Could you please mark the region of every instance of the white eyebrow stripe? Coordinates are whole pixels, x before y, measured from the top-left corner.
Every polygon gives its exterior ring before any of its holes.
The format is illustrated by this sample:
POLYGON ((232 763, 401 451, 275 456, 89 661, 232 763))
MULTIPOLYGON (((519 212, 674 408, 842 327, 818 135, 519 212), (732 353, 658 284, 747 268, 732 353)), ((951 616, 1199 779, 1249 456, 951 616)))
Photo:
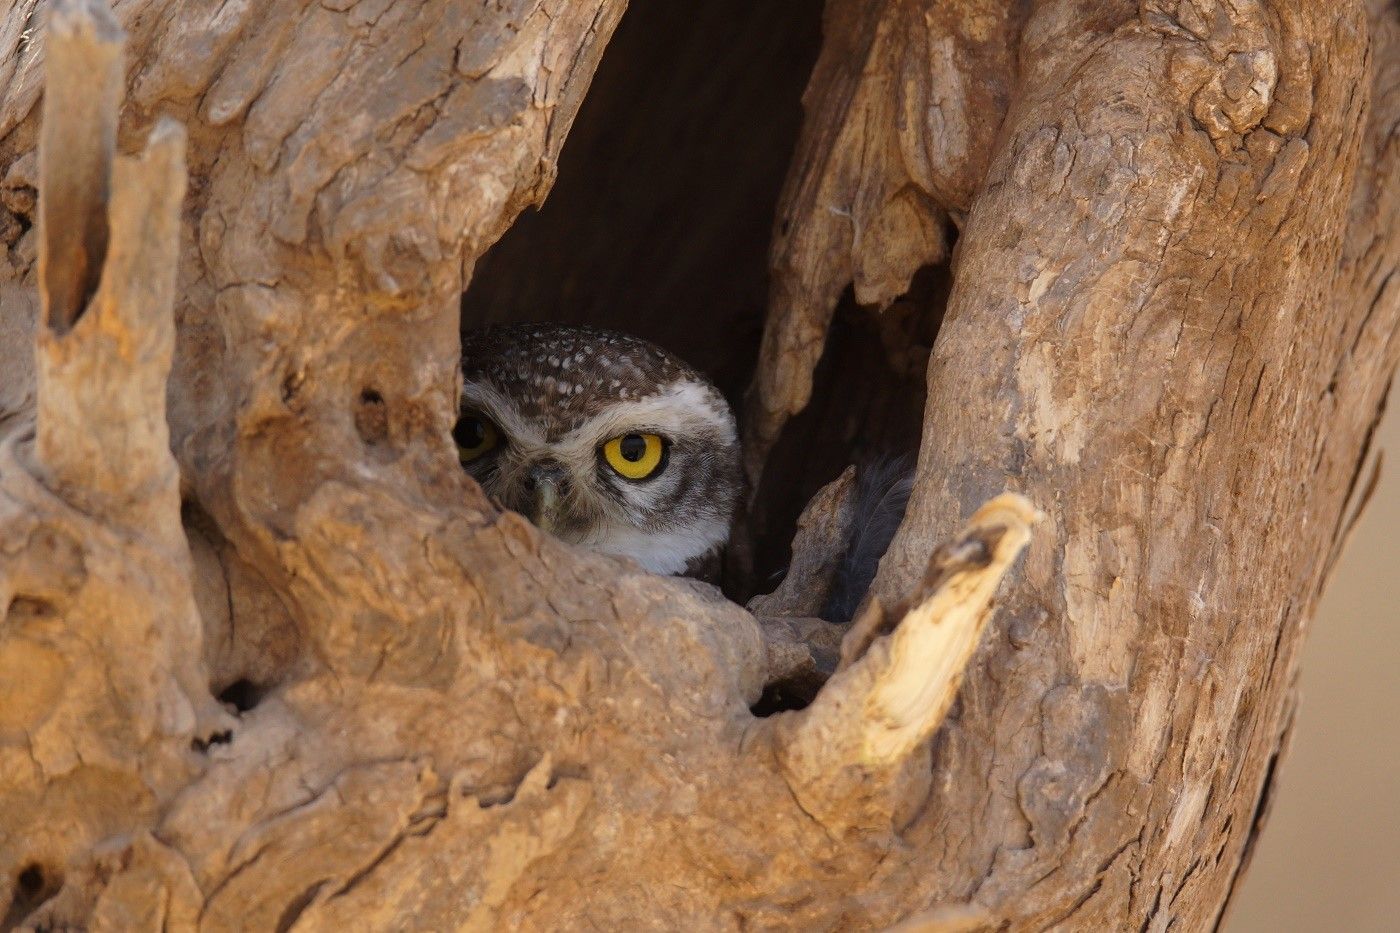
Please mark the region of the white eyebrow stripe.
POLYGON ((697 429, 707 428, 715 432, 723 443, 734 443, 737 438, 735 424, 727 406, 713 391, 694 381, 675 384, 658 394, 641 399, 618 401, 573 431, 563 436, 552 446, 562 453, 578 458, 590 454, 592 450, 606 441, 632 430, 651 429, 667 434, 693 433, 697 429))
POLYGON ((545 435, 531 422, 522 416, 513 401, 490 385, 478 382, 464 383, 461 400, 469 406, 476 408, 493 420, 511 441, 524 448, 534 450, 544 450, 550 447, 545 435))
POLYGON ((737 437, 735 424, 726 404, 711 389, 694 382, 677 383, 660 393, 639 400, 620 400, 557 441, 551 443, 536 423, 524 417, 510 398, 486 382, 470 382, 463 385, 462 401, 492 419, 525 456, 534 457, 546 452, 574 464, 591 463, 594 450, 604 442, 632 430, 651 429, 669 435, 690 434, 699 429, 710 429, 725 443, 734 443, 737 437))

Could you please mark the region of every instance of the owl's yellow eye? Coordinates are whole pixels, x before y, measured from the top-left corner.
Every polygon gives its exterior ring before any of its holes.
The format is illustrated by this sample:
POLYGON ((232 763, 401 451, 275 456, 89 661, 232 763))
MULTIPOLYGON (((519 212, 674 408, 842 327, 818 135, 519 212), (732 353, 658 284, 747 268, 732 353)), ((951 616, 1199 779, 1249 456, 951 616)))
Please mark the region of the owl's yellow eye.
POLYGON ((471 413, 463 413, 453 429, 452 435, 457 446, 460 461, 464 464, 474 461, 497 447, 500 437, 499 432, 493 423, 479 415, 471 413))
POLYGON ((667 444, 663 438, 655 434, 630 433, 605 442, 602 448, 602 457, 610 468, 624 478, 636 481, 648 479, 660 473, 665 466, 667 457, 667 444))

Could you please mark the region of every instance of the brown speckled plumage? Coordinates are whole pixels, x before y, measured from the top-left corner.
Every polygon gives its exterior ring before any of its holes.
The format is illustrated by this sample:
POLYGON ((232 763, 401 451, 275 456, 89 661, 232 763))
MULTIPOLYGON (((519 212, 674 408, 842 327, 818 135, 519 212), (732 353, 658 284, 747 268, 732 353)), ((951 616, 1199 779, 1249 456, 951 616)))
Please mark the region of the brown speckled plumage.
POLYGON ((545 323, 496 325, 464 335, 462 354, 464 376, 469 380, 486 380, 516 403, 522 415, 550 425, 549 435, 552 440, 577 427, 615 401, 647 398, 681 379, 704 383, 704 377, 673 355, 644 340, 624 334, 599 329, 545 323))
POLYGON ((566 541, 633 559, 655 573, 695 573, 698 567, 711 567, 726 538, 741 484, 737 431, 727 402, 708 380, 677 357, 640 338, 599 329, 551 324, 494 325, 462 336, 462 426, 484 419, 494 427, 499 442, 486 454, 474 455, 463 464, 488 492, 566 541), (635 433, 662 437, 665 454, 654 474, 630 479, 607 465, 602 452, 608 442, 635 433))

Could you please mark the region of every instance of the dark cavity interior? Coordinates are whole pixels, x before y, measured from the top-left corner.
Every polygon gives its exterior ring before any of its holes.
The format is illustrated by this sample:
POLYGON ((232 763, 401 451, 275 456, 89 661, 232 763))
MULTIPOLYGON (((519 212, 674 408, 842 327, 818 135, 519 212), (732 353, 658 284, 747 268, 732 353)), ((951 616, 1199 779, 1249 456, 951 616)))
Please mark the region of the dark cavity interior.
MULTIPOLYGON (((743 396, 752 379, 767 303, 769 246, 778 198, 801 127, 801 97, 821 44, 821 0, 651 0, 631 5, 609 46, 561 156, 557 183, 539 212, 528 211, 479 263, 461 309, 464 329, 494 322, 550 321, 606 327, 642 336, 678 354, 714 379, 742 419, 743 396)), ((947 275, 940 269, 922 273, 909 300, 878 317, 846 298, 838 311, 811 405, 785 432, 741 532, 753 536, 753 567, 728 573, 724 588, 737 599, 766 589, 785 565, 796 516, 815 490, 862 457, 915 450, 923 405, 924 364, 937 322, 915 308, 942 307, 947 275), (892 355, 884 348, 893 334, 914 352, 892 355)))

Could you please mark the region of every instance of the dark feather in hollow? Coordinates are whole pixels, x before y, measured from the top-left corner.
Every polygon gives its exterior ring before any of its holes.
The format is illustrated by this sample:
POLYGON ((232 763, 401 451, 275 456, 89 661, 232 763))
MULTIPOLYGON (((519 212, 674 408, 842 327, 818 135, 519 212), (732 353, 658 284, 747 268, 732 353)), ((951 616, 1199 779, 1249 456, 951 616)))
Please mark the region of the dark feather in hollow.
POLYGON ((853 517, 849 541, 837 572, 823 615, 828 621, 844 623, 851 620, 874 580, 880 560, 891 542, 905 515, 915 478, 912 457, 905 456, 880 458, 862 466, 858 473, 853 501, 853 517))

